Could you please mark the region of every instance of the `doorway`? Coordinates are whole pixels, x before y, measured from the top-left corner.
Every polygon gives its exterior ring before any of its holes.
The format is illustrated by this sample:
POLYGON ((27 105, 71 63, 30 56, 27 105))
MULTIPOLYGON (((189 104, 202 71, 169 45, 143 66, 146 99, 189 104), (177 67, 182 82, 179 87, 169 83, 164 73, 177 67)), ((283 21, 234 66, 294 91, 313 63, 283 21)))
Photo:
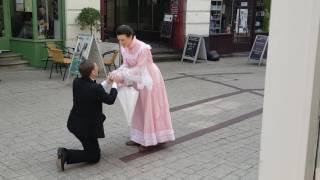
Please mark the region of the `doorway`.
POLYGON ((254 11, 255 6, 253 1, 235 1, 233 11, 233 30, 234 36, 233 41, 234 47, 236 52, 246 51, 250 49, 253 36, 254 36, 254 29, 253 25, 255 12, 254 11))
POLYGON ((122 24, 126 24, 131 26, 135 31, 138 38, 143 40, 150 41, 160 41, 160 34, 161 24, 165 13, 168 12, 169 8, 170 0, 105 0, 102 14, 104 18, 103 23, 103 39, 111 38, 115 37, 115 31, 118 26, 122 24))

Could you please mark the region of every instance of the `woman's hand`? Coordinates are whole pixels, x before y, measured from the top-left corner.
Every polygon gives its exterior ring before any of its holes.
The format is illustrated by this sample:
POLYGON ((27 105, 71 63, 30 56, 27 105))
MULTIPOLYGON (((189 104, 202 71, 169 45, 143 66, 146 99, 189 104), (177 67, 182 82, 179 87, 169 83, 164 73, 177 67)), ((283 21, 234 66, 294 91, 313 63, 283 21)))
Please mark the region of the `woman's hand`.
POLYGON ((123 80, 123 78, 120 72, 116 71, 114 71, 109 74, 111 80, 112 80, 117 83, 121 83, 123 80))

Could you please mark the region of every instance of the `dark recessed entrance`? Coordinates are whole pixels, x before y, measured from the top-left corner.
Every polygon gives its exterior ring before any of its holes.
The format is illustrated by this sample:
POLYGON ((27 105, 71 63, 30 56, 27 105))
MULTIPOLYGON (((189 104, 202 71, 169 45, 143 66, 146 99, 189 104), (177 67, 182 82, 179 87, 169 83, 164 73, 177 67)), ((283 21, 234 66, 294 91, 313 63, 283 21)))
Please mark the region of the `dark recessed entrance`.
POLYGON ((136 32, 138 38, 143 40, 150 41, 160 41, 160 35, 161 23, 163 19, 165 13, 169 11, 170 0, 104 0, 104 4, 101 4, 102 8, 103 19, 102 36, 103 40, 115 37, 115 30, 119 25, 124 24, 130 25, 136 32))

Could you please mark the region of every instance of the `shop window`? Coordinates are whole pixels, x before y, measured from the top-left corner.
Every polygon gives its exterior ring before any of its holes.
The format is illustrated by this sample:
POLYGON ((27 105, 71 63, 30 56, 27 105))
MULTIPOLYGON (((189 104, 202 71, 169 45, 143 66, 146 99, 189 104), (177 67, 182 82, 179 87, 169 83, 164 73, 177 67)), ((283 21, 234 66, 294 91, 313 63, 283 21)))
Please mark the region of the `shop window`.
POLYGON ((12 0, 11 10, 11 14, 12 36, 14 37, 28 39, 32 39, 33 37, 32 14, 33 16, 32 9, 32 0, 12 0))
POLYGON ((37 0, 37 25, 38 39, 60 39, 60 22, 58 0, 37 0))
POLYGON ((233 1, 231 0, 212 0, 211 3, 210 25, 210 35, 222 33, 228 33, 228 34, 232 33, 232 29, 233 9, 233 1))
POLYGON ((3 0, 0 0, 0 37, 4 36, 4 19, 3 4, 3 0))
POLYGON ((264 9, 264 1, 262 0, 257 0, 256 13, 255 31, 257 33, 263 32, 264 26, 264 18, 265 14, 264 9))

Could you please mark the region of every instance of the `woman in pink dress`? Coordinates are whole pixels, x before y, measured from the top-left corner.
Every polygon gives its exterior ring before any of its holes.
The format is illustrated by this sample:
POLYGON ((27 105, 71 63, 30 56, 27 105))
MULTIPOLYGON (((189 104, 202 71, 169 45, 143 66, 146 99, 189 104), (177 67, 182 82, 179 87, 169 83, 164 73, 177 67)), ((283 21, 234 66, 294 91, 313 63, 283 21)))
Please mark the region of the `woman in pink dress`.
POLYGON ((129 146, 138 146, 140 151, 144 151, 151 147, 171 141, 175 140, 174 132, 172 126, 171 118, 165 84, 161 73, 156 64, 154 64, 151 52, 151 47, 143 42, 136 39, 133 29, 129 26, 123 25, 117 28, 117 37, 121 46, 121 51, 123 58, 123 64, 119 69, 112 72, 111 77, 113 80, 124 85, 128 86, 132 85, 135 89, 139 91, 139 95, 133 116, 130 128, 130 140, 126 144, 129 146))

